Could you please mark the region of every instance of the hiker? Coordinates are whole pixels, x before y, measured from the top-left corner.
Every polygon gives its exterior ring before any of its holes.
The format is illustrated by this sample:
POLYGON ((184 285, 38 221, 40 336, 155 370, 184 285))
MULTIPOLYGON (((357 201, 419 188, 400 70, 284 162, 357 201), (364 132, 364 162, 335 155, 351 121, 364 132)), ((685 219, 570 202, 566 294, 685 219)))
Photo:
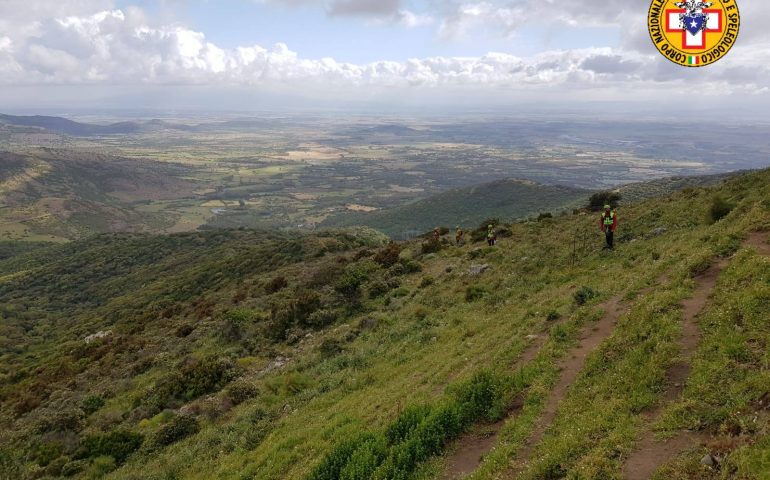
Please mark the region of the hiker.
POLYGON ((606 242, 606 249, 614 250, 614 234, 617 227, 617 217, 616 213, 609 204, 604 206, 604 211, 601 216, 600 223, 601 231, 605 232, 606 242))
POLYGON ((488 225, 487 241, 489 246, 491 247, 495 245, 496 243, 496 234, 494 231, 494 226, 492 225, 488 225))
POLYGON ((463 243, 464 237, 464 231, 460 226, 456 226, 456 235, 455 237, 457 246, 459 246, 463 243))
POLYGON ((433 238, 436 242, 440 241, 441 234, 440 229, 440 227, 436 227, 433 232, 433 238))

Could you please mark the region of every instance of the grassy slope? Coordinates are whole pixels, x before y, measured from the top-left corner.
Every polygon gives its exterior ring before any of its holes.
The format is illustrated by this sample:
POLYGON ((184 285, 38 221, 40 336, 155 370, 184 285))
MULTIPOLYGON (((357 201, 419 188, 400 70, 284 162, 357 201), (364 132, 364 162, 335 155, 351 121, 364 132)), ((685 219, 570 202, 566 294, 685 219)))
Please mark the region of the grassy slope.
MULTIPOLYGON (((117 243, 129 257, 122 272, 106 254, 104 276, 92 278, 89 288, 113 293, 91 305, 65 312, 66 323, 49 310, 47 328, 34 328, 37 309, 25 320, 22 306, 34 301, 28 291, 37 296, 59 294, 61 269, 78 271, 98 249, 78 260, 74 250, 58 250, 48 256, 35 252, 0 263, 5 323, 21 322, 18 329, 3 333, 3 425, 18 432, 3 439, 6 465, 21 476, 46 470, 31 452, 35 445, 63 443, 66 435, 41 429, 41 419, 64 406, 74 411, 87 393, 102 395, 108 403, 74 427, 65 422, 61 429, 84 436, 121 427, 151 436, 168 419, 161 415, 142 421, 144 391, 166 378, 186 358, 213 354, 229 357, 239 365, 241 380, 257 386, 258 395, 232 408, 220 408, 227 391, 197 400, 201 433, 159 450, 139 450, 111 478, 303 478, 341 441, 366 430, 385 428, 408 404, 441 402, 446 386, 463 381, 485 368, 505 377, 533 333, 550 335, 544 350, 522 373, 523 412, 505 426, 498 445, 473 478, 501 478, 526 438, 556 376, 555 364, 574 341, 578 327, 599 317, 599 302, 619 293, 631 300, 631 311, 588 363, 562 405, 524 478, 615 478, 620 474, 624 453, 631 450, 642 413, 659 402, 666 369, 676 358, 680 312, 677 304, 692 290, 692 274, 719 255, 732 255, 748 230, 770 227, 770 171, 735 178, 718 189, 737 206, 727 218, 713 225, 705 220, 713 190, 699 189, 622 209, 621 246, 615 253, 602 253, 593 217, 573 216, 512 226, 513 236, 492 249, 446 247, 435 256, 417 257, 423 272, 398 276, 402 286, 376 299, 364 295, 356 307, 329 290, 340 278, 316 285, 327 308, 337 309, 339 321, 306 337, 307 329, 298 331, 300 342, 266 342, 258 328, 236 342, 221 340, 222 314, 234 307, 234 296, 245 291, 240 307, 265 313, 274 302, 286 300, 321 271, 329 271, 345 257, 345 271, 366 269, 364 293, 393 273, 373 266, 364 253, 354 256, 356 242, 313 239, 292 262, 280 261, 262 269, 257 262, 238 270, 236 261, 247 253, 267 259, 286 249, 278 238, 250 251, 238 233, 227 234, 211 249, 209 234, 174 237, 182 240, 159 258, 147 258, 145 267, 134 267, 136 244, 117 243), (83 335, 109 326, 122 338, 78 359, 71 353, 83 335), (40 380, 52 383, 40 406, 16 418, 9 411, 21 394, 34 395, 40 380), (592 232, 590 245, 572 266, 569 246, 576 231, 592 232), (266 296, 262 285, 279 272, 291 280, 289 290, 266 296), (572 294, 584 284, 599 293, 583 307, 575 304, 572 294), (182 342, 173 333, 182 324, 195 324, 198 331, 182 342), (282 370, 263 369, 278 354, 292 359, 282 370), (470 265, 487 262, 492 269, 476 278, 466 274, 470 265), (193 291, 185 289, 203 275, 222 280, 193 291), (201 317, 188 304, 213 301, 213 310, 201 317), (470 286, 483 288, 482 299, 467 302, 464 295, 470 286), (137 370, 144 350, 153 360, 147 370, 137 370), (376 328, 359 328, 359 321, 375 318, 376 328), (562 317, 557 328, 546 318, 554 311, 562 317), (63 263, 42 267, 50 258, 62 258, 63 263), (650 235, 659 226, 668 230, 660 236, 650 235), (656 287, 646 296, 638 293, 648 286, 656 287), (118 346, 139 343, 141 350, 118 346), (654 282, 666 274, 661 288, 654 282)), ((704 322, 707 332, 682 404, 675 407, 660 428, 673 429, 696 425, 710 431, 735 431, 731 424, 751 424, 742 431, 757 441, 740 446, 727 462, 747 479, 766 471, 768 418, 746 410, 767 394, 766 346, 770 340, 767 324, 759 320, 767 302, 767 264, 741 249, 726 274, 704 322), (725 379, 716 396, 702 394, 716 378, 725 379)), ((84 477, 97 477, 116 468, 109 457, 89 457, 78 464, 84 477)), ((700 478, 695 452, 669 467, 669 478, 700 478)), ((440 456, 413 473, 413 478, 430 478, 443 467, 440 456)), ((52 463, 79 462, 65 446, 52 463)), ((165 241, 148 239, 144 252, 156 251, 165 241)))

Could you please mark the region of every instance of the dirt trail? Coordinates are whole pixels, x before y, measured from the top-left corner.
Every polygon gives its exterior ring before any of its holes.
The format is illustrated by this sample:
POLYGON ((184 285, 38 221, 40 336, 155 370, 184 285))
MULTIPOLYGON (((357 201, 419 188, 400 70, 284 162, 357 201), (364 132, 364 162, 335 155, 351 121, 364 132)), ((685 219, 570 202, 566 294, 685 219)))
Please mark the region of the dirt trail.
POLYGON ((619 318, 627 310, 621 306, 620 297, 616 297, 605 303, 605 313, 597 323, 588 325, 583 332, 579 342, 560 363, 560 375, 547 400, 542 413, 524 448, 519 452, 517 461, 506 478, 516 478, 526 467, 536 447, 542 439, 555 418, 559 405, 565 397, 569 388, 573 384, 583 367, 588 356, 606 339, 610 336, 619 318))
MULTIPOLYGON (((582 333, 578 345, 569 351, 567 355, 559 364, 560 376, 549 396, 543 412, 526 446, 518 456, 526 461, 531 455, 534 447, 542 438, 547 428, 554 419, 559 404, 583 367, 587 356, 604 340, 611 334, 617 321, 625 310, 621 306, 620 297, 615 297, 604 304, 605 313, 598 322, 587 325, 582 333)), ((496 443, 499 432, 503 425, 522 409, 521 398, 518 403, 513 406, 506 419, 493 425, 486 426, 479 431, 465 436, 459 441, 456 449, 447 459, 447 468, 438 478, 442 480, 452 480, 462 478, 476 470, 480 464, 484 455, 490 452, 496 443)), ((514 368, 520 367, 534 360, 548 338, 544 333, 534 338, 518 359, 514 368)))
MULTIPOLYGON (((504 419, 493 424, 484 425, 461 437, 457 442, 454 451, 449 454, 446 461, 446 468, 438 478, 440 480, 453 480, 462 478, 476 470, 481 463, 485 455, 489 453, 497 442, 499 432, 508 420, 517 415, 523 406, 522 399, 518 397, 509 409, 508 413, 504 419)), ((533 361, 547 340, 548 335, 544 333, 532 336, 531 341, 524 350, 512 367, 515 370, 533 361)))
MULTIPOLYGON (((707 443, 711 439, 707 434, 685 431, 679 433, 668 439, 657 439, 651 427, 669 404, 677 400, 682 394, 686 380, 690 374, 690 362, 697 349, 700 338, 700 329, 696 318, 704 308, 716 285, 718 276, 727 265, 727 261, 723 259, 713 265, 705 272, 696 278, 696 285, 694 295, 682 302, 683 316, 682 335, 680 339, 680 359, 667 372, 667 389, 662 403, 656 408, 648 412, 644 416, 646 423, 636 448, 627 459, 624 468, 624 477, 628 480, 648 480, 660 466, 672 460, 689 448, 707 443)), ((768 235, 756 232, 751 234, 743 245, 756 248, 761 255, 770 255, 770 244, 765 243, 768 235)))

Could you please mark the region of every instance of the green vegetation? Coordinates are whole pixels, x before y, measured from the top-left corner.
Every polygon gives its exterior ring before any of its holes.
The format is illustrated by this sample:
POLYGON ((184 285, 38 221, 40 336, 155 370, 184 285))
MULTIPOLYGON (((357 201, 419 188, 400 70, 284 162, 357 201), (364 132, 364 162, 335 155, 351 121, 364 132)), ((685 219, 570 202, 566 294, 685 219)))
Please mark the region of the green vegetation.
POLYGON ((659 478, 763 478, 768 453, 767 358, 768 261, 740 244, 750 230, 770 230, 770 170, 738 176, 715 188, 699 188, 625 207, 616 251, 605 252, 593 215, 558 215, 541 222, 494 223, 501 242, 494 248, 446 245, 424 254, 421 241, 394 244, 372 230, 328 231, 305 235, 267 231, 235 230, 163 235, 103 235, 63 245, 15 252, 0 262, 0 466, 8 478, 225 478, 284 479, 434 478, 443 467, 444 456, 465 432, 504 418, 496 443, 472 479, 503 478, 529 437, 559 374, 557 367, 584 330, 602 315, 602 302, 619 295, 629 307, 611 335, 592 355, 558 407, 557 416, 522 472, 522 478, 618 478, 648 410, 663 404, 667 370, 678 360, 682 300, 692 294, 693 277, 721 257, 730 262, 700 320, 704 335, 682 398, 668 406, 656 429, 664 434, 688 428, 717 434, 722 469, 706 470, 698 463, 704 452, 695 448, 660 470, 659 478), (576 259, 568 250, 577 233, 585 232, 592 244, 576 259), (535 336, 543 343, 531 362, 512 368, 535 336), (716 195, 734 208, 712 224, 710 209, 716 195))
POLYGON ((477 225, 487 217, 491 216, 511 220, 525 217, 547 210, 571 210, 576 206, 588 195, 588 191, 574 188, 540 185, 532 182, 513 180, 503 180, 468 188, 450 190, 411 204, 377 212, 356 214, 350 213, 329 219, 323 224, 329 226, 364 225, 377 229, 395 237, 406 238, 432 229, 437 225, 477 225))

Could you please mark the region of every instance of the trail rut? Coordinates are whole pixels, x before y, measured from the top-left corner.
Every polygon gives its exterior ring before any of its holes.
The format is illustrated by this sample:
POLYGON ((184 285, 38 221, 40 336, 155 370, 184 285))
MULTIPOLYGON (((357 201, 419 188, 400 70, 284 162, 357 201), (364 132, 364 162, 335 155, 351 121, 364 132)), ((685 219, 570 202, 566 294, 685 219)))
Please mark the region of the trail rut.
MULTIPOLYGON (((624 477, 628 480, 648 480, 660 466, 670 461, 689 448, 707 443, 711 439, 708 435, 696 432, 684 431, 666 439, 657 439, 652 430, 652 425, 661 415, 667 406, 678 399, 682 393, 691 369, 691 360, 697 349, 701 335, 697 317, 705 307, 716 285, 718 276, 729 263, 722 258, 696 279, 696 287, 693 295, 682 302, 683 314, 682 335, 680 339, 680 360, 670 367, 667 373, 667 388, 662 403, 656 408, 644 415, 646 423, 635 450, 631 453, 624 465, 624 477)), ((770 255, 770 244, 765 243, 768 235, 755 232, 744 242, 744 246, 753 247, 762 255, 770 255)))
MULTIPOLYGON (((509 409, 508 414, 504 419, 493 424, 485 425, 465 435, 459 439, 454 450, 448 456, 446 462, 446 468, 438 478, 440 480, 454 480, 462 478, 476 470, 481 463, 483 457, 491 451, 496 443, 500 432, 505 423, 517 414, 523 406, 521 398, 517 398, 509 409)), ((515 370, 533 361, 548 338, 547 334, 543 333, 535 336, 527 346, 512 367, 515 370)))
POLYGON ((516 478, 527 466, 536 447, 542 439, 555 418, 558 407, 566 395, 569 388, 574 382, 585 364, 587 357, 606 339, 610 336, 618 320, 625 310, 621 305, 620 297, 616 297, 605 303, 605 313, 597 323, 588 325, 582 334, 579 342, 560 363, 560 375, 547 400, 542 413, 524 448, 517 455, 518 459, 505 478, 516 478))

